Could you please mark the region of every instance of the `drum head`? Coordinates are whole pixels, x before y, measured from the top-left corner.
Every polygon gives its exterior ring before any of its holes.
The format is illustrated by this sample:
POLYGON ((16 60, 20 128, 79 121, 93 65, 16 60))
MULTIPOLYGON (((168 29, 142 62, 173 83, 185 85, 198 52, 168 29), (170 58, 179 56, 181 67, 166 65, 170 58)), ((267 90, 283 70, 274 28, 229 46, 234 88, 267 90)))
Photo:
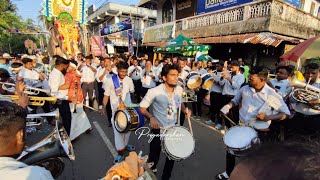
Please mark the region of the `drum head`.
POLYGON ((115 120, 116 129, 117 127, 118 131, 122 132, 126 130, 128 124, 128 120, 126 114, 122 111, 117 111, 115 117, 114 121, 115 120))
POLYGON ((195 146, 195 142, 193 137, 187 129, 183 127, 174 127, 167 130, 166 130, 164 139, 164 143, 163 143, 168 154, 174 157, 183 159, 189 157, 194 151, 195 146))
POLYGON ((246 147, 251 144, 252 140, 257 137, 257 133, 253 128, 245 126, 237 126, 233 127, 227 131, 223 138, 225 145, 232 148, 242 148, 246 147))

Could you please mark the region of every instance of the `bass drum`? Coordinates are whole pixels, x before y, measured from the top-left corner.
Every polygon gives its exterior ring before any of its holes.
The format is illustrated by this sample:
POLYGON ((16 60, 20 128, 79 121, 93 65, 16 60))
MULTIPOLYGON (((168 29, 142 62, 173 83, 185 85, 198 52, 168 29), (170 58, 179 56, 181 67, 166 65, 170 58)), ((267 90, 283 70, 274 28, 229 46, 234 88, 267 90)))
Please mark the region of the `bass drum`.
POLYGON ((138 105, 134 107, 127 107, 127 109, 120 109, 116 111, 114 117, 115 117, 114 121, 114 125, 117 131, 121 133, 125 133, 129 131, 134 131, 139 128, 144 126, 145 123, 144 116, 140 113, 138 105))
POLYGON ((194 71, 193 72, 189 72, 191 73, 187 76, 186 80, 186 84, 189 89, 195 89, 201 86, 202 82, 202 80, 198 73, 194 71))

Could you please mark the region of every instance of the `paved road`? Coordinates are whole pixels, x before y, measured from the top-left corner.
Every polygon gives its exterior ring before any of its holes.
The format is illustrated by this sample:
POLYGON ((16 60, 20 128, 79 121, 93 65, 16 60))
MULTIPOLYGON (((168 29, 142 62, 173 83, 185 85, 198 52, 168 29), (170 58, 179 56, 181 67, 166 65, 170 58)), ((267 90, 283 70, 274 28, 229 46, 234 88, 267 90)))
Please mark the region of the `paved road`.
MULTIPOLYGON (((106 117, 100 115, 96 112, 88 112, 88 116, 94 129, 90 134, 82 134, 79 139, 73 143, 76 159, 75 161, 70 161, 64 158, 65 166, 65 170, 58 180, 69 180, 73 179, 78 180, 96 180, 105 176, 105 174, 109 168, 113 165, 113 155, 115 151, 114 146, 114 141, 112 128, 107 127, 106 117), (111 148, 107 146, 109 140, 111 143, 111 148)), ((196 143, 195 152, 192 156, 185 160, 175 163, 172 177, 171 180, 187 180, 191 179, 198 180, 207 180, 214 179, 214 176, 225 167, 225 153, 221 135, 211 127, 204 124, 205 119, 204 118, 200 121, 191 119, 195 139, 196 143)), ((130 143, 136 145, 136 152, 143 151, 143 155, 148 153, 149 145, 147 141, 147 137, 137 138, 139 137, 132 132, 130 139, 130 143)), ((51 130, 47 127, 44 127, 41 131, 41 133, 34 133, 28 136, 28 144, 31 144, 39 140, 49 134, 51 130)), ((161 177, 162 169, 164 165, 165 155, 162 153, 158 167, 158 178, 161 177)))

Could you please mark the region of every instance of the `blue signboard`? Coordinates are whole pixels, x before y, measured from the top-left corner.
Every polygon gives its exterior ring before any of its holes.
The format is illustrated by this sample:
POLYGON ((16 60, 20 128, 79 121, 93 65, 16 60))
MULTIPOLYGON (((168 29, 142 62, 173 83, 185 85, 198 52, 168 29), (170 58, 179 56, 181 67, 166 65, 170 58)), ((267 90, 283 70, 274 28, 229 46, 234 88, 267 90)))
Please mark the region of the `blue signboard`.
POLYGON ((104 35, 112 34, 117 32, 124 31, 130 29, 132 29, 131 20, 130 18, 127 19, 121 22, 118 22, 118 23, 106 26, 103 28, 102 28, 101 32, 101 36, 106 36, 104 35))
POLYGON ((247 3, 255 1, 253 0, 198 0, 197 5, 197 14, 201 14, 205 13, 222 9, 231 7, 236 6, 247 3))
POLYGON ((286 0, 284 1, 298 8, 300 7, 300 0, 286 0))

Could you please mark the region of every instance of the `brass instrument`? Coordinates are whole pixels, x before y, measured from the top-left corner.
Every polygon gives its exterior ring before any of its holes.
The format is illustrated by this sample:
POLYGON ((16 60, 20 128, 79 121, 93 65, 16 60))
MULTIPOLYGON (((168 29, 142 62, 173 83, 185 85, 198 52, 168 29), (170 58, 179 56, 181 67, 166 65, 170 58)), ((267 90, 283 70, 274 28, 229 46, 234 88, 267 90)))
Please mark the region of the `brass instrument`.
POLYGON ((60 115, 59 110, 60 109, 55 109, 57 110, 47 113, 43 113, 33 114, 29 114, 27 115, 27 119, 26 126, 28 127, 33 126, 37 126, 41 125, 42 122, 38 120, 37 119, 37 118, 48 117, 55 117, 53 118, 58 119, 60 115))
MULTIPOLYGON (((316 87, 309 84, 309 81, 308 83, 298 80, 298 78, 296 76, 291 80, 290 85, 291 87, 295 87, 295 88, 291 93, 292 99, 293 97, 296 101, 307 104, 308 102, 309 101, 313 99, 319 99, 320 97, 320 89, 316 87)), ((316 105, 310 108, 320 111, 320 104, 316 105)))
MULTIPOLYGON (((55 96, 49 97, 43 97, 29 96, 29 105, 38 106, 43 106, 45 103, 45 101, 48 101, 54 104, 56 103, 57 99, 55 96)), ((0 95, 0 100, 9 100, 14 101, 19 99, 19 96, 17 95, 0 95)))
POLYGON ((58 124, 56 120, 56 127, 46 138, 30 147, 26 148, 20 155, 20 156, 16 159, 29 165, 35 165, 43 167, 50 171, 52 175, 55 179, 63 172, 64 167, 64 163, 60 157, 67 157, 71 160, 75 160, 75 157, 73 147, 67 133, 63 127, 58 128, 58 124))
MULTIPOLYGON (((32 95, 37 95, 41 92, 46 93, 44 94, 50 95, 50 91, 48 90, 41 89, 39 88, 35 88, 28 86, 26 86, 24 92, 25 94, 32 95)), ((1 85, 2 83, 2 88, 7 91, 13 93, 15 90, 15 84, 11 83, 6 83, 0 82, 1 85)))

